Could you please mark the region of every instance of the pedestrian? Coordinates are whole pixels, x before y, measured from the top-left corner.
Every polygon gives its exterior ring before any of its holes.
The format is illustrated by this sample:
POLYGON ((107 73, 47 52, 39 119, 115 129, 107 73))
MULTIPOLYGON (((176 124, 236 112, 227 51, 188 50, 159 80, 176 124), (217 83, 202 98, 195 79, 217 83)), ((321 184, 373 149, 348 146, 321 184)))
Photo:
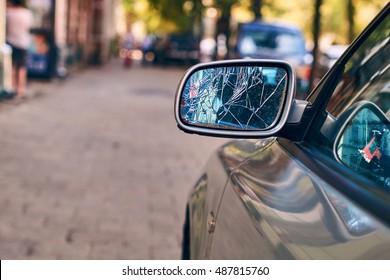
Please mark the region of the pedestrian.
POLYGON ((6 43, 12 47, 12 67, 13 85, 13 89, 18 97, 22 98, 26 98, 27 69, 27 50, 30 45, 30 30, 33 24, 33 15, 31 11, 25 7, 25 0, 8 0, 6 12, 6 43))

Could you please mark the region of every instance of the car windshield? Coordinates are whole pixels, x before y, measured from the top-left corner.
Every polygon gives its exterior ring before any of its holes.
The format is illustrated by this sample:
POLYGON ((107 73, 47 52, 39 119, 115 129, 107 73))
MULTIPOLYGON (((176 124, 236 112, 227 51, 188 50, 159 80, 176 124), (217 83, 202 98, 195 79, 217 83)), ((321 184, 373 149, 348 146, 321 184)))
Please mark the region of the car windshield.
POLYGON ((295 55, 304 53, 304 44, 302 38, 296 34, 292 33, 284 32, 277 32, 273 30, 267 30, 261 31, 258 30, 254 31, 249 31, 242 33, 240 41, 238 47, 240 53, 247 55, 254 54, 269 55, 275 55, 275 51, 279 55, 284 56, 295 55))

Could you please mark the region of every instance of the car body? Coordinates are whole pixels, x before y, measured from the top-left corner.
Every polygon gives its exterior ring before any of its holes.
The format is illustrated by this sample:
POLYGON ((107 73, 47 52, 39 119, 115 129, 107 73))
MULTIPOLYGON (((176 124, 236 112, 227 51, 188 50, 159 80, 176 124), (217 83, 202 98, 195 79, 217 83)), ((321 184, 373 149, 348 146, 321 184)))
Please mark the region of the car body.
POLYGON ((288 61, 297 70, 297 97, 303 99, 307 97, 311 70, 312 56, 307 51, 305 45, 305 39, 301 30, 297 27, 290 24, 285 24, 274 22, 255 21, 239 25, 237 37, 233 44, 233 50, 228 57, 235 59, 237 58, 262 59, 276 59, 288 61))
POLYGON ((187 72, 179 86, 175 102, 175 115, 179 128, 186 132, 219 137, 236 138, 218 149, 210 158, 199 179, 191 190, 187 204, 183 236, 183 259, 390 259, 390 108, 388 87, 390 75, 390 32, 389 3, 332 67, 306 100, 296 100, 296 78, 294 67, 284 61, 264 60, 234 60, 196 65, 187 72))

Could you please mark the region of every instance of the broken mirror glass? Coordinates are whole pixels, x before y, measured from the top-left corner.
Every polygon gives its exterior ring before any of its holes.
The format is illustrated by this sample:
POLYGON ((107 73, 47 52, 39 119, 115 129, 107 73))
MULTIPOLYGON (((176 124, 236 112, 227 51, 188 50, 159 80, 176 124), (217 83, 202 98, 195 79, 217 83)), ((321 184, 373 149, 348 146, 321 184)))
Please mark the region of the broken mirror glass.
POLYGON ((238 130, 263 130, 268 129, 274 126, 280 116, 287 88, 288 75, 285 69, 277 67, 237 66, 220 67, 201 69, 193 73, 188 79, 186 83, 180 100, 181 114, 182 121, 187 124, 202 127, 238 130))

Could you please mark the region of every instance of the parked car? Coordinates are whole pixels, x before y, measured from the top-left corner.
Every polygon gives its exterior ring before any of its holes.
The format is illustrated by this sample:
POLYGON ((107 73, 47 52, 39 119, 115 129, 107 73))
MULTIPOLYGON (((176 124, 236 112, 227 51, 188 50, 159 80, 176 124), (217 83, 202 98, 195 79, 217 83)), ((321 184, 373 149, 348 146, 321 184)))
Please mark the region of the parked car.
POLYGON ((333 65, 338 59, 345 51, 348 47, 348 45, 331 45, 324 50, 319 53, 319 58, 318 60, 319 62, 317 66, 316 76, 315 78, 317 83, 320 80, 333 65))
POLYGON ((320 64, 322 65, 328 69, 330 69, 337 60, 345 51, 348 47, 348 45, 332 45, 322 52, 322 56, 320 59, 320 64))
POLYGON ((296 69, 297 75, 297 86, 298 92, 297 94, 300 99, 305 99, 308 93, 310 76, 311 72, 312 55, 306 50, 304 37, 302 32, 299 28, 292 25, 288 25, 279 23, 269 23, 261 21, 246 23, 240 25, 238 31, 237 38, 233 44, 233 52, 230 53, 229 58, 236 58, 269 59, 279 59, 288 61, 296 69))
POLYGON ((165 65, 174 63, 179 64, 186 65, 190 65, 198 63, 200 59, 200 55, 199 40, 194 37, 194 36, 186 34, 183 35, 179 34, 169 34, 161 37, 156 40, 153 46, 154 58, 154 63, 165 65))
POLYGON ((296 100, 297 80, 293 66, 285 61, 275 60, 232 60, 201 64, 193 67, 185 75, 178 88, 175 103, 175 115, 179 128, 186 132, 218 137, 237 138, 242 140, 233 140, 221 147, 213 154, 199 179, 191 190, 187 204, 183 234, 183 259, 390 259, 390 108, 388 87, 390 76, 390 5, 388 4, 332 67, 306 100, 296 100))

